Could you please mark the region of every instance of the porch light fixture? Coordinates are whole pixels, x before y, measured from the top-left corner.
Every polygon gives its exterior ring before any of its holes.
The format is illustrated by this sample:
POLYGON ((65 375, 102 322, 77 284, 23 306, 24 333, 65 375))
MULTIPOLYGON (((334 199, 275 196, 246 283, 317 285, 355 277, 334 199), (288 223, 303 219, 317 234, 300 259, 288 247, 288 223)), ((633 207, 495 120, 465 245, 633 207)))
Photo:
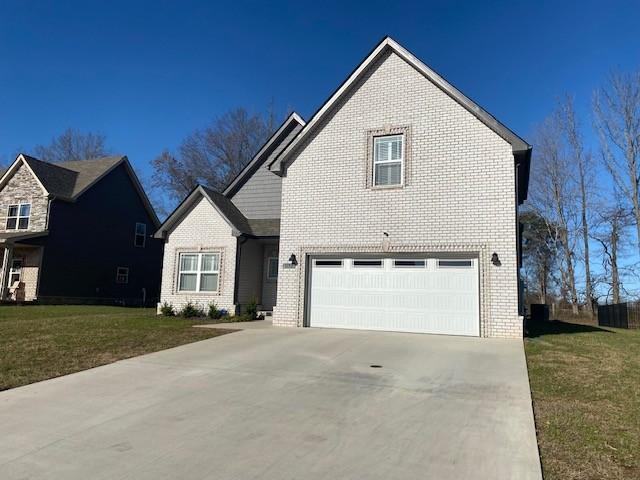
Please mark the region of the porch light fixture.
POLYGON ((501 264, 501 262, 496 252, 495 251, 492 255, 491 260, 492 264, 496 266, 500 266, 501 264))
POLYGON ((294 266, 296 266, 298 263, 296 257, 296 255, 292 253, 290 257, 289 258, 289 263, 294 266))

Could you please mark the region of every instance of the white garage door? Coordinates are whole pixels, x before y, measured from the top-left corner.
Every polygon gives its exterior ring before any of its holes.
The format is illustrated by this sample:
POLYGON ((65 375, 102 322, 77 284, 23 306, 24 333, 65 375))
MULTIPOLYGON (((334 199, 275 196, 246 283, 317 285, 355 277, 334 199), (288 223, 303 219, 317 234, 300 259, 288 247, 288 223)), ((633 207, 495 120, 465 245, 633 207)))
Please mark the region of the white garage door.
POLYGON ((313 327, 361 329, 479 336, 479 308, 478 259, 443 258, 371 258, 316 258, 311 260, 309 323, 313 327))

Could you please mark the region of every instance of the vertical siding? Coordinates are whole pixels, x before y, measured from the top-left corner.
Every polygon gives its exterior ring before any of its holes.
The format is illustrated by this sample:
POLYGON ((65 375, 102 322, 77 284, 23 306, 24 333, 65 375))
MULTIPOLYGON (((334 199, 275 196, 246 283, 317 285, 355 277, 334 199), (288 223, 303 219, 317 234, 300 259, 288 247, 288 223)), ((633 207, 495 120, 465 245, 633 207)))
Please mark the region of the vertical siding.
POLYGON ((263 309, 271 311, 276 304, 277 292, 277 280, 271 280, 267 278, 268 274, 268 259, 271 257, 278 257, 278 243, 264 244, 263 255, 263 264, 262 287, 262 301, 263 309))
POLYGON ((280 243, 280 264, 294 251, 300 263, 295 269, 280 270, 274 323, 281 325, 302 326, 304 303, 305 255, 320 251, 382 251, 383 231, 389 234, 390 250, 402 252, 435 251, 475 252, 479 253, 481 284, 481 335, 495 337, 522 337, 522 323, 518 313, 518 295, 515 220, 515 170, 511 146, 397 55, 390 53, 379 59, 327 117, 312 137, 299 148, 283 182, 283 200, 280 243), (410 127, 406 184, 404 188, 367 189, 368 154, 367 131, 389 127, 410 127), (490 258, 493 251, 499 254, 501 266, 491 265, 490 258))
POLYGON ((261 297, 263 249, 262 245, 258 240, 252 239, 248 239, 241 247, 237 300, 240 305, 244 306, 254 298, 259 305, 262 301, 261 297))
POLYGON ((78 198, 76 202, 53 200, 51 204, 48 236, 23 242, 44 246, 40 279, 39 298, 43 300, 97 302, 124 302, 128 304, 140 304, 145 290, 147 304, 152 305, 158 300, 159 292, 163 242, 151 237, 155 224, 139 195, 124 165, 119 165, 78 198), (147 228, 146 246, 142 248, 134 247, 135 222, 145 223, 147 228), (116 270, 118 266, 129 268, 129 282, 125 284, 116 284, 116 270))

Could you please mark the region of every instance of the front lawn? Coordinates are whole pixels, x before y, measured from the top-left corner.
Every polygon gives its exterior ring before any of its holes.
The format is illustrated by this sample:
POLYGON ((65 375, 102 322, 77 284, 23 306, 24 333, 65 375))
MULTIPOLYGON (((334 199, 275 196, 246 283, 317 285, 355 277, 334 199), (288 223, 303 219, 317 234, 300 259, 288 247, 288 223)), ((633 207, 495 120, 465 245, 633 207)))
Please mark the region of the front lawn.
POLYGON ((603 479, 640 479, 640 330, 607 329, 555 321, 539 323, 531 326, 525 344, 543 472, 546 480, 603 479))
POLYGON ((228 332, 223 330, 192 328, 193 325, 204 320, 155 316, 155 309, 143 309, 97 306, 0 306, 0 390, 11 388, 113 362, 118 360, 217 336, 228 332))

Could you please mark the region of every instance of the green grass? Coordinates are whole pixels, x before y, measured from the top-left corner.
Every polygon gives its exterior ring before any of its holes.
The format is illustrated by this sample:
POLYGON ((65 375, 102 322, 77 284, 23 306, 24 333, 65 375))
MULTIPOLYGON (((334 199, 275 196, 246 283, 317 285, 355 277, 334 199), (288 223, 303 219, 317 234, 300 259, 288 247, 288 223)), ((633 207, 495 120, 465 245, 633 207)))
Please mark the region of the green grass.
POLYGON ((539 323, 531 326, 525 344, 539 445, 545 480, 603 479, 640 479, 640 330, 607 329, 555 321, 539 323))
POLYGON ((217 336, 229 331, 212 329, 192 328, 194 324, 206 322, 206 319, 186 319, 178 317, 160 317, 155 315, 155 310, 97 306, 0 306, 0 390, 7 389, 90 368, 127 358, 217 336))

